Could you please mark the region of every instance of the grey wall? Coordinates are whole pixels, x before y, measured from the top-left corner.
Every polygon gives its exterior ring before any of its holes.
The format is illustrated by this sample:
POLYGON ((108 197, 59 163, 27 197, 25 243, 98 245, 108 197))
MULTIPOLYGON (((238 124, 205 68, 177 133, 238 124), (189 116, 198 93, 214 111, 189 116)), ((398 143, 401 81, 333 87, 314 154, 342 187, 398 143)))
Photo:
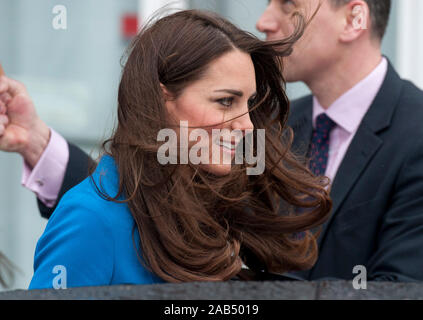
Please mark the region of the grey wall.
POLYGON ((66 6, 68 15, 68 30, 55 30, 52 26, 53 17, 52 8, 58 4, 58 0, 2 0, 0 4, 0 14, 6 16, 6 20, 0 19, 3 26, 0 30, 0 60, 9 74, 26 83, 37 105, 37 109, 47 123, 71 138, 96 140, 105 134, 104 123, 110 121, 110 116, 116 105, 116 93, 121 69, 119 60, 127 44, 120 36, 120 19, 123 12, 137 11, 137 0, 118 1, 114 0, 96 0, 84 1, 64 0, 59 3, 66 6), (98 121, 94 123, 90 122, 94 117, 98 121))

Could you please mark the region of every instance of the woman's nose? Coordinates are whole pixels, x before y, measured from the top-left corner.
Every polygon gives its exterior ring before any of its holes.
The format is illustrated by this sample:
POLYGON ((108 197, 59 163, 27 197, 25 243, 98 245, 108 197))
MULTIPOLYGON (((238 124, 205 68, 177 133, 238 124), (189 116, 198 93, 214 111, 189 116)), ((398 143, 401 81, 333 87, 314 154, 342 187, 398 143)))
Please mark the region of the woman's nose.
POLYGON ((243 131, 248 130, 252 130, 254 129, 254 125, 252 122, 249 111, 247 113, 233 120, 231 126, 233 131, 234 130, 239 130, 243 131))

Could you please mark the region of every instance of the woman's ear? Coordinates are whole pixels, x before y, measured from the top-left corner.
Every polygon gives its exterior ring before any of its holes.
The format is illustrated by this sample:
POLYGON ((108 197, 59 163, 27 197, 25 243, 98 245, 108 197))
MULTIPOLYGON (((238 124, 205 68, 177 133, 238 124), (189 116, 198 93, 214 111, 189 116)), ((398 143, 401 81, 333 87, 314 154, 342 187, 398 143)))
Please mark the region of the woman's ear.
POLYGON ((165 105, 169 114, 173 114, 175 112, 176 104, 174 95, 170 93, 170 92, 166 87, 166 86, 161 83, 160 84, 160 85, 163 95, 165 101, 165 105))
POLYGON ((173 95, 172 95, 166 87, 166 86, 161 83, 160 82, 160 86, 162 90, 164 98, 166 102, 174 99, 173 95))

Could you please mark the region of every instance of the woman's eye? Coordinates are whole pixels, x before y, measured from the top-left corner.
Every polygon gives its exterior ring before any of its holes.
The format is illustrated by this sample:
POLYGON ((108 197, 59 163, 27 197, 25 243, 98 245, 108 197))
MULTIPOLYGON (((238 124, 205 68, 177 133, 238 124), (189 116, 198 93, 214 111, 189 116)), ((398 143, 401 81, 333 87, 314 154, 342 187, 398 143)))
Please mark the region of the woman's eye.
POLYGON ((229 98, 225 98, 217 100, 217 102, 226 107, 228 107, 232 106, 233 102, 234 99, 231 97, 229 98))

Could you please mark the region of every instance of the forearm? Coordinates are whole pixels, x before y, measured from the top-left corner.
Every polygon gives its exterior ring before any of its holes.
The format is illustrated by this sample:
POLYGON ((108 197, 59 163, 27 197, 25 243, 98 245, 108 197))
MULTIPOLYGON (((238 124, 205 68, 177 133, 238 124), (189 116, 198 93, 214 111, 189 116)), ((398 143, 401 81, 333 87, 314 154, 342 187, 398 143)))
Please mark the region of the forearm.
POLYGON ((31 133, 23 143, 24 145, 21 152, 20 152, 24 160, 29 167, 29 168, 33 169, 37 164, 48 145, 51 137, 51 131, 49 127, 42 121, 38 120, 35 125, 33 130, 31 133))

